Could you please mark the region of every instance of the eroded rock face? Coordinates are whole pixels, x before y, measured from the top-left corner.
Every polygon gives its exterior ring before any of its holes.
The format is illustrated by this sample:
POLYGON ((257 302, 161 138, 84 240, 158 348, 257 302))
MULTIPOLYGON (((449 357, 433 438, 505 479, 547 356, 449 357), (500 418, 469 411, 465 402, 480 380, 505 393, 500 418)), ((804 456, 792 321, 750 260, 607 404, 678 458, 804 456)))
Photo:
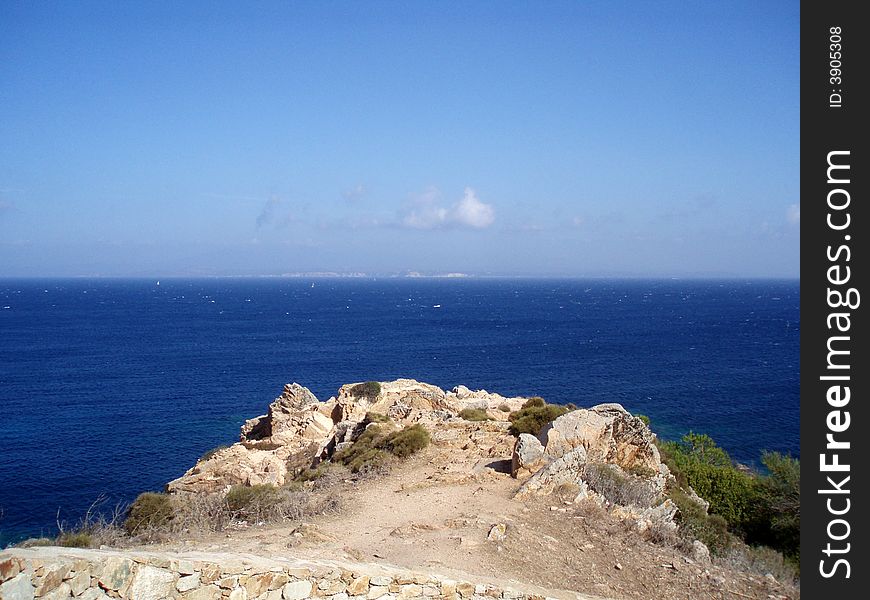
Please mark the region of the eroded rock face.
POLYGON ((436 386, 409 379, 399 379, 394 382, 380 382, 380 393, 374 398, 357 393, 357 383, 343 385, 339 390, 336 402, 341 411, 342 420, 361 422, 367 412, 374 412, 386 415, 395 420, 406 420, 414 414, 419 417, 421 413, 449 409, 445 392, 436 386))
POLYGON ((610 403, 573 411, 559 417, 541 431, 539 439, 543 445, 544 465, 520 489, 520 494, 536 493, 541 494, 550 493, 561 484, 573 483, 585 488, 583 479, 585 466, 592 463, 606 463, 615 464, 625 471, 643 473, 653 487, 661 493, 671 473, 661 461, 658 449, 655 445, 655 436, 641 420, 627 411, 620 404, 610 403))
POLYGON ((375 387, 354 383, 341 386, 336 397, 321 403, 310 390, 296 383, 285 385, 282 394, 271 403, 267 414, 246 421, 241 429, 239 442, 202 459, 182 476, 167 485, 168 491, 174 493, 224 493, 233 485, 284 484, 303 469, 311 466, 354 441, 365 429, 364 419, 367 413, 379 413, 387 416, 399 426, 421 423, 436 431, 438 424, 458 419, 457 414, 465 408, 484 408, 494 420, 505 421, 510 411, 519 409, 526 399, 518 397, 509 398, 483 390, 473 391, 460 385, 448 393, 436 386, 410 379, 400 379, 390 382, 379 382, 380 391, 375 395, 370 395, 375 387))
POLYGON ((549 457, 558 458, 581 446, 587 451, 587 461, 613 463, 625 469, 644 467, 656 472, 661 464, 659 452, 654 443, 656 437, 643 422, 616 403, 598 405, 588 409, 575 410, 559 417, 541 431, 540 438, 545 447, 545 452, 549 457))

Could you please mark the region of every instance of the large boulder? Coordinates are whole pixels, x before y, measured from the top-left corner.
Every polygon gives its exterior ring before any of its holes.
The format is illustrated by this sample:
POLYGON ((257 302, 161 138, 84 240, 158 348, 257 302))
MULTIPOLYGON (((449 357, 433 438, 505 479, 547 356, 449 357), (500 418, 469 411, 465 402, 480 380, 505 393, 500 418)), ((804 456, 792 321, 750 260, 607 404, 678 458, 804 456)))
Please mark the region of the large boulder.
POLYGON ((519 494, 543 494, 550 493, 561 484, 574 483, 585 489, 584 473, 587 465, 595 463, 607 463, 616 465, 624 471, 642 475, 659 492, 663 492, 670 473, 667 467, 662 463, 658 449, 655 444, 655 436, 642 420, 629 413, 619 404, 610 403, 573 411, 560 416, 542 430, 538 437, 543 446, 543 460, 545 464, 521 487, 519 494))
POLYGON ((446 400, 453 412, 458 413, 465 409, 474 409, 485 410, 490 418, 499 421, 507 421, 510 413, 519 410, 528 399, 524 397, 506 397, 496 393, 492 393, 485 390, 471 390, 463 385, 458 385, 446 394, 446 400))
POLYGON ((532 435, 527 433, 523 433, 519 435, 513 449, 511 464, 511 475, 516 478, 525 474, 531 474, 538 470, 543 464, 544 460, 544 448, 539 439, 532 435))
POLYGON ((614 463, 626 470, 643 468, 658 472, 661 462, 660 455, 655 443, 655 436, 642 420, 628 412, 620 404, 610 403, 573 411, 560 416, 541 431, 540 438, 545 447, 545 455, 554 458, 559 458, 579 447, 584 448, 588 462, 614 463))

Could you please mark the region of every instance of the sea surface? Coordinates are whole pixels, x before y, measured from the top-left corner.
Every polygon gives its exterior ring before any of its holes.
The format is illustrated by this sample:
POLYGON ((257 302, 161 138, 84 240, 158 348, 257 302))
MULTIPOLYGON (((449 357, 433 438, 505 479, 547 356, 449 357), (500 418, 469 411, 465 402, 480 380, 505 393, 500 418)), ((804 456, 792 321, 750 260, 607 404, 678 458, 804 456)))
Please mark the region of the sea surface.
POLYGON ((509 395, 540 395, 553 402, 584 406, 617 401, 631 411, 647 414, 660 437, 675 438, 690 430, 708 433, 738 461, 756 465, 762 449, 799 454, 799 281, 711 280, 306 279, 147 280, 0 280, 0 547, 26 536, 54 535, 57 521, 73 524, 101 496, 105 507, 134 499, 141 491, 161 489, 211 447, 236 441, 243 420, 261 414, 286 382, 300 382, 325 401, 344 383, 410 377, 449 389, 459 384, 509 395))

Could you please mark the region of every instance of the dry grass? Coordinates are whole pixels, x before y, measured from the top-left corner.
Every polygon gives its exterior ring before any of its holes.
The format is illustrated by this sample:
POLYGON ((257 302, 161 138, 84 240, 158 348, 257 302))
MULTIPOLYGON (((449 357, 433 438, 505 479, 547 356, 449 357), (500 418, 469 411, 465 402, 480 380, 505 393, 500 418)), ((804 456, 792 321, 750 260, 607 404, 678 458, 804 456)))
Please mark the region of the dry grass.
POLYGON ((654 506, 659 499, 659 495, 650 483, 641 477, 629 474, 615 465, 600 463, 595 463, 585 466, 583 478, 592 490, 599 494, 611 503, 626 506, 634 506, 646 508, 654 506))

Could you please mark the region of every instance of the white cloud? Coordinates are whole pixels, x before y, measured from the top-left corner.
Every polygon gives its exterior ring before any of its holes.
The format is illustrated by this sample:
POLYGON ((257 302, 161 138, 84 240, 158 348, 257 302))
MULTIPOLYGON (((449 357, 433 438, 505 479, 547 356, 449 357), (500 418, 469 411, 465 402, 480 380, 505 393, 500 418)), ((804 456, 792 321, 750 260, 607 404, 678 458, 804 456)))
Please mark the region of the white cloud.
POLYGON ((458 202, 451 211, 451 215, 454 221, 458 224, 479 229, 488 227, 493 223, 495 218, 493 206, 482 202, 478 199, 474 190, 469 187, 465 187, 463 199, 458 202))
POLYGON ((788 208, 786 213, 786 217, 789 224, 794 225, 799 225, 800 221, 800 204, 791 204, 788 208))
POLYGON ((463 198, 448 208, 441 205, 440 198, 441 194, 437 188, 431 187, 415 199, 411 207, 404 215, 401 220, 403 226, 416 229, 433 229, 452 226, 482 229, 491 226, 495 219, 495 212, 492 205, 482 202, 477 196, 475 191, 469 187, 465 188, 463 198))

